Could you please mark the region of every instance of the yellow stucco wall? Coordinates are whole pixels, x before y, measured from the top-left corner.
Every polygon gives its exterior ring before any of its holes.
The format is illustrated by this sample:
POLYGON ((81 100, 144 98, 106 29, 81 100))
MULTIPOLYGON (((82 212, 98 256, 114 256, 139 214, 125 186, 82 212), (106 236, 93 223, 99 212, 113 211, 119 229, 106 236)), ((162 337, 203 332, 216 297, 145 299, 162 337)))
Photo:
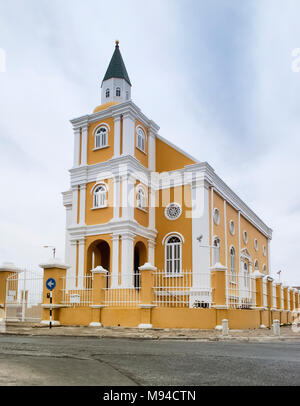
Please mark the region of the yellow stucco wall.
POLYGON ((107 161, 113 157, 114 151, 114 121, 112 117, 110 117, 97 122, 90 125, 88 130, 87 153, 87 164, 90 165, 95 164, 101 162, 107 161), (106 124, 110 127, 110 131, 108 133, 108 147, 100 149, 94 150, 95 146, 94 130, 102 123, 106 124))
POLYGON ((195 162, 170 146, 163 141, 157 138, 156 141, 156 171, 159 172, 170 171, 180 169, 187 165, 195 164, 195 162))
POLYGON ((135 123, 135 158, 139 160, 140 163, 144 166, 148 168, 148 155, 149 147, 148 149, 149 141, 149 133, 147 127, 146 127, 138 120, 136 120, 135 123), (145 143, 145 152, 144 152, 137 148, 137 142, 136 131, 138 126, 140 126, 143 130, 145 134, 146 138, 145 143))

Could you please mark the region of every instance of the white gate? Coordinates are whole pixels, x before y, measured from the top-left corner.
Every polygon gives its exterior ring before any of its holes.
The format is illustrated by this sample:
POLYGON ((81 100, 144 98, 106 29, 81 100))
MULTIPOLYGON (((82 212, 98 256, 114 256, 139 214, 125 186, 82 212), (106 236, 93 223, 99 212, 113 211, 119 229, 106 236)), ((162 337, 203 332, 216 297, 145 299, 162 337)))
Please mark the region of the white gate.
POLYGON ((43 270, 40 273, 27 270, 24 270, 23 272, 15 274, 7 278, 5 309, 5 317, 6 321, 20 321, 37 322, 41 320, 42 314, 42 306, 41 308, 43 289, 43 270))

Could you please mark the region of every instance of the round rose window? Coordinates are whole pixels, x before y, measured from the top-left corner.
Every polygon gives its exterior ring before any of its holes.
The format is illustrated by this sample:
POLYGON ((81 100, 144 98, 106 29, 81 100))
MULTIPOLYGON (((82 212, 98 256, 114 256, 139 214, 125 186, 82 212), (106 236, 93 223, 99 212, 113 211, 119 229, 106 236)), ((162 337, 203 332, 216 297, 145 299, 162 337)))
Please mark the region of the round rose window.
POLYGON ((170 220, 175 220, 179 218, 182 212, 181 206, 177 203, 172 203, 168 205, 165 210, 165 216, 170 220))

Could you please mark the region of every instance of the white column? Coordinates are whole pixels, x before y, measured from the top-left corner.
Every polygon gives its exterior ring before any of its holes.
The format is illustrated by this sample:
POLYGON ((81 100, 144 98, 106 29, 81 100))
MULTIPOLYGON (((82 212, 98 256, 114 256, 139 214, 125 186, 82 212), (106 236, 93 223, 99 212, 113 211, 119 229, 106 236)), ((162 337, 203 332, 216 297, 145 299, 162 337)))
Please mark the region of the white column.
POLYGON ((116 157, 120 156, 120 149, 121 143, 120 145, 121 139, 121 116, 119 115, 115 117, 114 118, 114 157, 116 157))
POLYGON ((73 167, 79 166, 80 150, 80 128, 76 128, 74 131, 74 152, 73 167))
POLYGON ((122 218, 127 219, 133 220, 134 216, 134 201, 135 203, 134 196, 135 191, 134 188, 135 180, 131 175, 127 174, 122 176, 122 218))
POLYGON ((80 185, 80 217, 79 222, 81 225, 85 225, 85 214, 86 196, 86 186, 87 185, 84 184, 80 185))
POLYGON ((125 113, 123 116, 123 155, 127 155, 129 154, 133 156, 134 156, 135 136, 135 120, 134 116, 130 113, 125 113))
POLYGON ((83 288, 84 284, 83 282, 84 270, 84 255, 85 241, 84 239, 80 239, 79 241, 78 248, 78 288, 83 288))
POLYGON ((121 252, 122 258, 122 264, 121 285, 123 287, 133 287, 134 260, 133 260, 134 238, 134 234, 130 233, 125 233, 121 235, 122 241, 122 254, 121 252))
POLYGON ((203 179, 199 179, 192 183, 192 204, 193 202, 192 211, 192 235, 193 269, 193 288, 208 288, 208 284, 210 271, 210 251, 209 247, 210 243, 209 234, 209 185, 207 181, 203 179), (197 239, 202 234, 202 238, 200 244, 197 239))
POLYGON ((148 240, 148 261, 151 265, 155 266, 155 245, 156 245, 155 241, 151 240, 148 240))
POLYGON ((71 247, 70 238, 68 230, 68 227, 71 225, 72 221, 72 205, 67 205, 66 208, 66 224, 65 243, 65 263, 70 265, 71 263, 71 247))
POLYGON ((120 207, 120 178, 117 174, 117 176, 114 176, 113 181, 114 179, 114 203, 113 214, 114 220, 115 220, 119 219, 120 207))
MULTIPOLYGON (((226 200, 224 200, 224 223, 225 241, 225 266, 228 267, 228 248, 227 231, 227 209, 226 200)), ((227 282, 227 277, 226 280, 227 282)))
POLYGON ((149 146, 148 153, 149 155, 148 160, 149 170, 151 171, 155 171, 156 169, 156 137, 154 133, 150 127, 149 132, 149 146))
POLYGON ((70 261, 69 263, 70 267, 67 272, 67 278, 68 276, 66 287, 68 289, 74 289, 76 284, 75 277, 76 279, 76 269, 77 249, 77 240, 73 240, 71 241, 70 242, 70 261))
POLYGON ((119 234, 113 234, 112 237, 112 255, 113 255, 112 260, 112 264, 111 283, 111 287, 115 289, 118 285, 119 265, 119 241, 120 237, 119 234))
POLYGON ((72 224, 75 225, 77 224, 78 206, 78 186, 74 186, 73 188, 72 186, 72 224))
POLYGON ((150 186, 149 191, 149 228, 154 229, 155 229, 156 225, 156 192, 154 188, 150 186))
POLYGON ((87 163, 87 147, 88 129, 88 125, 86 124, 83 128, 82 126, 81 141, 81 165, 86 165, 87 163))

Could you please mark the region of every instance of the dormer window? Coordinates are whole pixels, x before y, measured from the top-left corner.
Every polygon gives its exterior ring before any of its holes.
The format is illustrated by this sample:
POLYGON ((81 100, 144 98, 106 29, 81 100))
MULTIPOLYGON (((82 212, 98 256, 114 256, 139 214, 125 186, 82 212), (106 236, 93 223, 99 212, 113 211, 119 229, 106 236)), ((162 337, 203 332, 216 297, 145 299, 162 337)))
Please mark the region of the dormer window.
POLYGON ((121 96, 121 90, 118 86, 116 89, 116 96, 119 97, 121 96))
POLYGON ((106 147, 108 145, 108 141, 107 130, 105 127, 102 127, 98 128, 95 134, 95 149, 98 149, 106 147))
POLYGON ((108 98, 110 97, 110 89, 109 88, 107 89, 106 90, 105 94, 107 99, 108 98))
POLYGON ((137 148, 139 149, 143 152, 145 152, 145 135, 144 131, 140 128, 137 128, 137 148))

